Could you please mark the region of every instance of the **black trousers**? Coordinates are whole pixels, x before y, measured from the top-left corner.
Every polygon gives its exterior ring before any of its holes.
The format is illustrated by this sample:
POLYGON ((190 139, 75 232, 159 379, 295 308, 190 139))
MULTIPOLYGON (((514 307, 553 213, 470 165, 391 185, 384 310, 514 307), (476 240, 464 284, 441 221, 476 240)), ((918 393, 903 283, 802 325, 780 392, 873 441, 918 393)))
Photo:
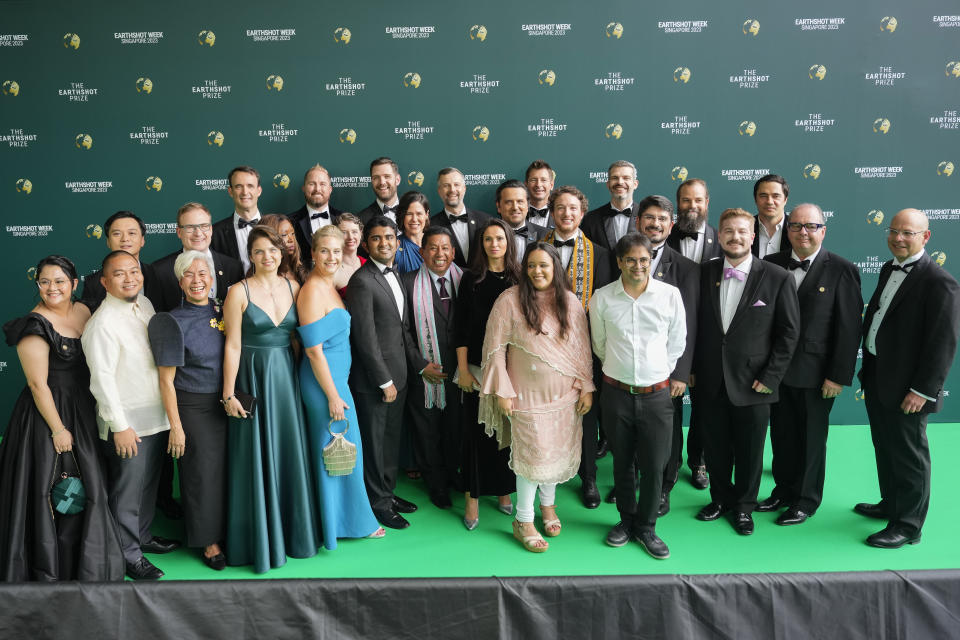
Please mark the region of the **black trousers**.
POLYGON ((705 465, 705 438, 703 435, 703 426, 699 423, 703 420, 698 410, 697 393, 694 388, 689 388, 689 392, 691 401, 691 406, 689 427, 687 435, 687 465, 692 471, 697 467, 705 465))
POLYGON ((400 430, 403 419, 407 386, 398 389, 396 399, 390 403, 384 402, 382 390, 371 391, 354 387, 353 392, 363 447, 364 478, 369 500, 376 516, 393 510, 392 504, 397 478, 400 430))
POLYGON ((707 469, 710 474, 710 486, 711 500, 732 510, 748 514, 755 510, 762 472, 763 454, 770 411, 770 404, 734 406, 730 401, 722 385, 719 394, 710 398, 705 398, 701 405, 709 419, 709 424, 704 424, 703 433, 705 440, 705 457, 707 469))
POLYGON ((800 388, 781 384, 779 390, 779 401, 770 407, 770 435, 773 457, 772 468, 775 485, 772 495, 810 514, 815 513, 822 500, 824 484, 829 417, 835 398, 823 399, 821 388, 800 388))
POLYGON ((187 547, 204 547, 224 540, 226 516, 226 461, 228 420, 220 403, 221 393, 193 393, 177 389, 177 404, 186 439, 185 453, 180 460, 180 492, 184 510, 187 547))
POLYGON ((601 395, 602 411, 614 461, 614 483, 618 509, 622 521, 636 531, 654 529, 661 495, 663 472, 671 454, 673 407, 668 387, 649 394, 637 395, 605 383, 601 395))
POLYGON ((676 398, 672 398, 673 411, 671 449, 670 455, 663 473, 662 490, 665 493, 669 493, 675 485, 677 481, 680 467, 682 463, 683 437, 682 425, 683 419, 683 396, 676 398))
POLYGON ((414 443, 422 475, 432 498, 447 497, 450 489, 460 489, 461 485, 458 474, 461 446, 461 420, 460 389, 448 380, 444 385, 446 406, 443 410, 435 406, 430 409, 425 408, 424 385, 417 382, 410 384, 407 396, 408 411, 410 416, 414 443))
POLYGON ((905 415, 902 410, 885 407, 880 403, 876 380, 876 373, 864 358, 862 385, 875 453, 882 506, 891 524, 898 524, 918 534, 922 528, 929 507, 931 466, 928 441, 926 434, 928 413, 916 413, 905 415))

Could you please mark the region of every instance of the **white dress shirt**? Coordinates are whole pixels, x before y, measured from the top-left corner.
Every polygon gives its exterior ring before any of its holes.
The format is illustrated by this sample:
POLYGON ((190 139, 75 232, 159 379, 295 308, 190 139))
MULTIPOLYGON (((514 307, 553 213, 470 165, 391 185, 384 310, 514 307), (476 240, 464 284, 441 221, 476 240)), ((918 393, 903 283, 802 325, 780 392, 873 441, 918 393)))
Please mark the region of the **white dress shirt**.
POLYGON ((452 212, 448 209, 444 208, 444 213, 448 218, 452 232, 453 232, 465 258, 469 256, 469 243, 470 239, 469 228, 469 223, 466 221, 454 221, 450 219, 450 216, 466 214, 466 207, 462 206, 460 212, 452 212))
POLYGON ((725 257, 723 261, 723 268, 720 275, 721 280, 719 298, 723 331, 726 333, 739 305, 750 271, 753 258, 752 254, 748 254, 746 258, 734 268, 746 275, 742 282, 734 277, 724 279, 724 271, 732 266, 725 257))
MULTIPOLYGON (((402 322, 404 311, 404 300, 403 293, 397 272, 393 270, 389 273, 383 273, 386 266, 371 258, 371 261, 384 277, 391 289, 402 322)), ((393 379, 379 386, 381 389, 385 389, 393 384, 393 379)))
POLYGON ((141 292, 135 303, 126 302, 107 293, 103 302, 87 323, 81 341, 90 373, 90 389, 97 402, 97 420, 100 438, 107 441, 109 431, 119 432, 132 427, 140 438, 169 430, 170 426, 160 395, 158 373, 148 339, 147 325, 154 312, 152 304, 141 292))
MULTIPOLYGON (((569 264, 575 247, 567 246, 556 247, 560 255, 561 263, 564 269, 569 269, 569 264)), ((570 237, 563 237, 560 231, 555 229, 554 238, 556 240, 565 241, 571 239, 577 239, 582 233, 578 227, 570 237)))
POLYGON ((680 242, 680 249, 683 256, 699 264, 701 262, 704 250, 706 222, 704 222, 700 228, 696 239, 688 238, 683 238, 680 242))
POLYGON ((686 330, 684 306, 678 288, 660 281, 649 278, 646 290, 635 299, 625 292, 621 277, 615 281, 597 290, 591 298, 589 312, 592 344, 594 352, 601 361, 603 373, 623 383, 635 386, 650 386, 668 379, 686 346, 686 330))
POLYGON ((324 226, 332 224, 331 215, 329 211, 329 204, 318 210, 307 205, 307 215, 310 222, 311 231, 311 235, 324 226), (327 218, 319 217, 314 218, 314 215, 325 213, 327 213, 327 218))
MULTIPOLYGON (((233 226, 236 238, 240 259, 243 265, 244 274, 246 274, 250 267, 249 257, 247 251, 248 236, 252 228, 250 224, 241 229, 239 227, 239 221, 241 218, 235 210, 233 218, 233 226)), ((262 217, 258 209, 254 217, 255 220, 258 220, 262 217)))
POLYGON ((763 259, 766 255, 779 252, 785 217, 778 222, 772 235, 768 234, 766 227, 762 221, 758 221, 759 229, 759 243, 758 241, 759 258, 763 259))
POLYGON ((630 223, 632 220, 632 213, 633 201, 624 209, 618 209, 610 202, 610 209, 618 213, 612 217, 612 222, 614 227, 616 240, 618 241, 628 232, 630 223))
MULTIPOLYGON (((797 268, 789 271, 793 276, 796 286, 798 289, 806 276, 807 272, 801 268, 797 268)), ((813 265, 812 264, 820 252, 820 248, 818 248, 816 252, 804 259, 809 261, 809 265, 813 265)), ((803 262, 796 253, 795 251, 791 251, 791 258, 799 262, 803 262)))
POLYGON ((382 213, 396 223, 397 221, 397 215, 395 210, 399 203, 399 199, 395 199, 392 203, 386 203, 382 201, 377 198, 376 202, 382 213), (390 211, 384 213, 384 209, 388 206, 395 208, 390 211))

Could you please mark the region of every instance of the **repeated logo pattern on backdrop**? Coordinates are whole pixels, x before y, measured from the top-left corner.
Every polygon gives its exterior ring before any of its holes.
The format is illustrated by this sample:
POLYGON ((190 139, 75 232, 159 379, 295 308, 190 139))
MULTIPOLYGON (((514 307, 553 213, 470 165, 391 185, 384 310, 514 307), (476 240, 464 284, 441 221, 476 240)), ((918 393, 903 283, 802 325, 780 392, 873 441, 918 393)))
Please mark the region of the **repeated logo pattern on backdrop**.
MULTIPOLYGON (((927 251, 948 270, 960 273, 949 247, 958 244, 960 217, 960 13, 952 0, 918 0, 912 3, 797 3, 715 2, 594 4, 560 0, 530 10, 498 1, 455 10, 436 0, 370 11, 365 5, 344 5, 333 11, 307 0, 235 10, 233 5, 217 0, 168 16, 147 5, 106 13, 85 13, 57 0, 52 3, 6 3, 0 23, 0 198, 4 268, 16 283, 43 254, 62 253, 74 258, 82 274, 94 270, 105 252, 103 221, 116 210, 132 209, 149 225, 143 259, 152 261, 175 249, 174 214, 185 201, 203 201, 219 220, 233 212, 225 175, 234 165, 251 164, 261 171, 260 212, 293 212, 302 205, 301 180, 306 168, 318 162, 330 170, 334 207, 357 212, 373 199, 368 170, 369 160, 384 154, 399 162, 402 190, 421 189, 439 209, 435 175, 444 166, 458 166, 467 178, 466 205, 492 213, 494 189, 503 178, 521 178, 529 161, 543 157, 556 171, 556 185, 577 184, 596 207, 607 201, 606 172, 611 161, 627 159, 638 165, 638 198, 655 192, 672 198, 680 181, 701 177, 709 183, 711 222, 728 206, 754 210, 751 183, 767 172, 783 174, 791 184, 790 203, 817 202, 828 215, 827 245, 860 266, 868 295, 887 256, 885 230, 896 211, 910 205, 927 210, 934 234, 927 251)), ((6 294, 9 315, 30 308, 35 290, 10 286, 6 294)), ((862 423, 867 419, 849 392, 834 413, 839 421, 862 423)), ((11 403, 16 384, 0 390, 0 411, 11 403)), ((939 420, 960 420, 960 406, 947 405, 939 420)), ((0 361, 17 361, 13 351, 3 345, 0 361)))

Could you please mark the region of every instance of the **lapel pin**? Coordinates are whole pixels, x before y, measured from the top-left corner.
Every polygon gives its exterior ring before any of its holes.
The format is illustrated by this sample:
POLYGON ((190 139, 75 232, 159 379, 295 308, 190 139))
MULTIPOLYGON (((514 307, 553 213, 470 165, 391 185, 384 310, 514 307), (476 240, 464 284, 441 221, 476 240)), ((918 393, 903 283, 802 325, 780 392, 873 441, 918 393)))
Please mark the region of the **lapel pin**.
POLYGON ((820 287, 819 290, 820 293, 825 292, 825 288, 824 287, 820 287))
POLYGON ((711 238, 707 238, 707 243, 711 243, 714 241, 711 238))
POLYGON ((721 283, 718 280, 716 283, 717 288, 718 287, 719 287, 721 283))
POLYGON ((221 270, 219 270, 218 273, 218 275, 223 275, 223 271, 221 270))
POLYGON ((657 277, 661 277, 663 276, 663 272, 661 271, 656 273, 657 277))

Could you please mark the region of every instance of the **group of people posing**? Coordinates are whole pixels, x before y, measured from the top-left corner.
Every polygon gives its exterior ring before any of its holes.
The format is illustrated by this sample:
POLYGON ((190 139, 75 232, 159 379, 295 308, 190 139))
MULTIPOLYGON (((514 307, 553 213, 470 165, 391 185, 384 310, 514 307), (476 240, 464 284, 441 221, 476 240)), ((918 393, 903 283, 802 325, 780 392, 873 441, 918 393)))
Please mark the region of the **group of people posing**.
POLYGON ((401 465, 416 467, 436 508, 452 508, 451 492, 464 492, 464 528, 479 526, 479 498, 495 495, 499 510, 513 516, 513 535, 528 552, 543 552, 562 530, 555 487, 579 474, 583 506, 599 507, 596 458, 611 450, 618 521, 605 538, 612 547, 635 541, 655 559, 669 558, 668 545, 655 533, 683 464, 683 394, 693 399, 685 454, 693 486, 710 490, 710 501, 695 517, 709 522, 726 514, 738 534, 754 533, 753 511, 781 511, 776 524, 797 525, 814 515, 822 499, 829 414, 836 397, 852 381, 862 344, 861 378, 876 454, 881 501, 855 505, 856 512, 888 522, 866 542, 886 549, 919 542, 929 501, 930 463, 925 431, 927 415, 937 410, 956 348, 960 307, 957 282, 923 251, 930 234, 925 214, 910 208, 895 215, 886 239, 892 256, 864 313, 857 267, 823 247, 827 222, 817 204, 798 204, 786 215, 789 186, 780 175, 766 175, 753 186, 758 215, 733 207, 709 225, 709 188, 700 178, 682 182, 673 201, 654 194, 634 203, 636 168, 626 160, 613 163, 607 173, 611 202, 589 212, 587 198, 574 186, 555 187, 552 169, 540 159, 530 164, 524 180, 506 180, 496 191, 497 218, 466 207, 464 174, 449 166, 436 179, 443 210, 431 216, 429 198, 414 190, 398 196, 401 173, 391 158, 376 158, 369 169, 376 200, 356 215, 332 208, 330 172, 318 165, 305 172, 303 207, 289 216, 259 214, 260 177, 254 168, 240 165, 228 174, 235 214, 214 224, 205 205, 187 202, 176 214, 182 249, 151 264, 143 263, 144 223, 130 211, 117 212, 104 223, 109 253, 82 285, 69 259, 49 255, 35 269, 40 300, 29 314, 3 325, 8 343, 16 346, 27 380, 0 446, 0 577, 5 580, 156 579, 164 574, 143 554, 169 552, 181 544, 150 533, 159 488, 169 491, 172 459, 178 461, 187 542, 208 566, 252 565, 258 573, 336 546, 338 538, 381 538, 387 528, 404 529, 417 505, 394 494, 401 465), (758 501, 767 424, 773 448, 774 493, 758 501), (412 443, 411 464, 399 464, 404 437, 412 443), (63 499, 59 479, 83 482, 63 499))

